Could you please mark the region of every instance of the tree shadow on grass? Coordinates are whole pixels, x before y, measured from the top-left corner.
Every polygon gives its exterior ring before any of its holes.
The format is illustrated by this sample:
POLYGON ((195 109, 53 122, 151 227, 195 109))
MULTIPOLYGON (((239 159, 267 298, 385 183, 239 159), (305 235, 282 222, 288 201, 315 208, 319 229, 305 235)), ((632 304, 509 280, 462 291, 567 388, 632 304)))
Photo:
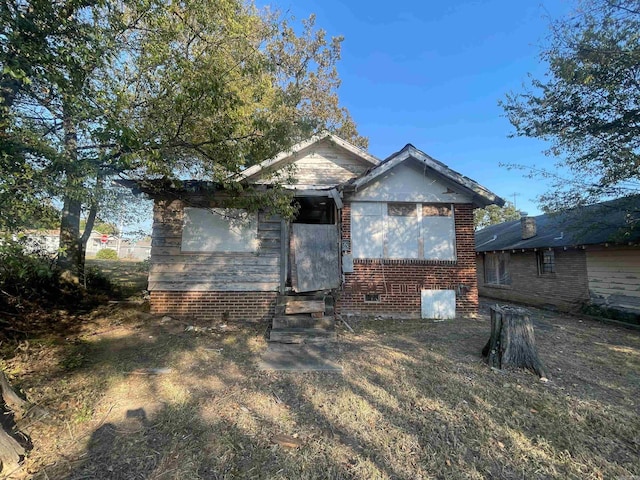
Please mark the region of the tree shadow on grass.
POLYGON ((260 348, 264 347, 261 327, 244 327, 233 332, 190 335, 163 325, 134 329, 136 333, 96 340, 90 348, 92 360, 77 370, 82 374, 115 374, 114 384, 139 378, 149 397, 156 400, 152 408, 134 398, 105 423, 92 426, 86 446, 72 459, 45 469, 49 477, 76 480, 83 478, 211 478, 362 478, 522 478, 578 478, 586 467, 607 474, 637 474, 638 469, 629 458, 608 459, 599 449, 611 452, 610 444, 627 454, 634 449, 623 432, 602 434, 598 444, 590 443, 587 432, 596 425, 593 418, 572 418, 571 404, 561 396, 553 396, 526 374, 497 375, 481 364, 479 352, 485 340, 481 325, 443 325, 425 329, 420 325, 408 323, 391 335, 378 335, 373 328, 366 338, 350 337, 343 338, 345 375, 318 373, 288 373, 260 372, 256 366, 260 348), (276 434, 299 435, 301 448, 290 450, 270 442, 276 434), (172 375, 135 375, 156 366, 174 369, 172 375))

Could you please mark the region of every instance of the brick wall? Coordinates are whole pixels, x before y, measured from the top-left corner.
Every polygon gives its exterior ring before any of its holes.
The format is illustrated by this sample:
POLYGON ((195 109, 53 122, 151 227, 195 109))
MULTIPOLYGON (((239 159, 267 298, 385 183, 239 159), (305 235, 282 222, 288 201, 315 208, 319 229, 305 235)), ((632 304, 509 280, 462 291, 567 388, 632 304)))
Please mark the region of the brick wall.
MULTIPOLYGON (((457 257, 456 261, 399 260, 367 259, 354 259, 354 272, 345 274, 345 280, 337 306, 338 312, 368 315, 391 315, 399 317, 420 316, 421 310, 421 289, 456 290, 456 315, 471 315, 477 313, 478 297, 475 256, 474 249, 473 206, 469 204, 461 204, 454 207, 457 257), (381 300, 377 303, 365 302, 365 294, 379 294, 381 300)), ((342 240, 351 240, 351 213, 349 204, 345 203, 342 213, 342 240)), ((352 253, 348 249, 344 253, 352 253)))
POLYGON ((190 292, 168 291, 152 291, 150 301, 152 314, 164 314, 179 317, 186 317, 196 322, 232 322, 236 321, 259 322, 270 320, 274 315, 277 292, 190 292))
POLYGON ((567 250, 555 249, 555 274, 538 275, 536 252, 532 251, 510 253, 509 270, 511 281, 510 285, 500 286, 486 285, 484 281, 484 254, 477 255, 478 269, 478 282, 480 295, 501 300, 513 301, 541 306, 554 306, 562 310, 574 310, 589 299, 586 257, 585 251, 581 249, 571 249, 567 250))

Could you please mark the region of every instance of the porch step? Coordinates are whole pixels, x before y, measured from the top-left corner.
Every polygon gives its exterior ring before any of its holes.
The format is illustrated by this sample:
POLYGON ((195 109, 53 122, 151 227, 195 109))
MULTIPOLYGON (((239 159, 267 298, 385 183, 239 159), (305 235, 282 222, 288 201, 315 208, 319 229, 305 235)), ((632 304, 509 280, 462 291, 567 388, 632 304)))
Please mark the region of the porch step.
POLYGON ((314 299, 316 298, 307 299, 303 297, 282 297, 278 303, 278 306, 284 306, 284 314, 314 313, 325 312, 325 301, 322 299, 314 299))
POLYGON ((324 343, 336 340, 336 332, 332 330, 328 330, 311 328, 282 328, 280 329, 272 329, 270 335, 269 341, 274 342, 294 344, 309 343, 324 343))
POLYGON ((335 326, 335 320, 333 316, 324 316, 320 318, 315 318, 307 314, 297 314, 293 315, 276 315, 273 320, 273 329, 299 328, 318 329, 333 329, 335 326))

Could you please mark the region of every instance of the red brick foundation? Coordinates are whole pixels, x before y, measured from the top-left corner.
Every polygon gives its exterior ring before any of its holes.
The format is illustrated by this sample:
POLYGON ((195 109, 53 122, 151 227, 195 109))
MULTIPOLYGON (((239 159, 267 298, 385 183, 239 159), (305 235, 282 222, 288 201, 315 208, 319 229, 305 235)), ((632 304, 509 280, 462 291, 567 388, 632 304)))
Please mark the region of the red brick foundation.
POLYGON ((152 291, 150 298, 151 314, 164 314, 179 317, 187 317, 195 321, 206 322, 216 321, 223 322, 261 322, 270 320, 274 315, 277 292, 188 292, 166 291, 152 291))
MULTIPOLYGON (((421 312, 421 289, 428 289, 456 290, 456 313, 461 316, 477 314, 478 294, 474 247, 473 206, 468 203, 454 206, 457 257, 455 261, 354 259, 354 272, 345 274, 345 280, 336 309, 343 314, 350 313, 361 315, 386 315, 419 317, 421 312), (379 302, 365 302, 365 294, 379 294, 379 302)), ((342 213, 342 240, 350 240, 351 217, 349 204, 345 204, 342 213)))

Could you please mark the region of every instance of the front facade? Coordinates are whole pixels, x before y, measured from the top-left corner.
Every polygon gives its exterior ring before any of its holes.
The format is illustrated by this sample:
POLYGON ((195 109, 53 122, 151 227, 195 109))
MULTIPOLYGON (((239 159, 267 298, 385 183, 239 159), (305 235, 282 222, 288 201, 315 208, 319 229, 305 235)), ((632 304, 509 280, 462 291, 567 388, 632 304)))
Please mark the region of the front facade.
POLYGON ((477 268, 479 295, 492 298, 576 312, 588 304, 640 316, 640 237, 635 227, 640 198, 628 197, 556 215, 541 215, 488 227, 476 233, 477 268))
POLYGON ((232 208, 224 191, 202 182, 188 182, 175 189, 168 188, 153 193, 155 204, 149 285, 152 312, 183 316, 206 321, 246 320, 257 321, 272 319, 277 295, 308 295, 317 292, 332 292, 337 313, 402 317, 447 318, 476 313, 478 296, 473 239, 473 208, 503 201, 490 192, 409 145, 383 162, 328 133, 294 146, 292 150, 245 171, 241 180, 268 188, 272 173, 287 168, 295 179, 287 186, 293 190, 299 210, 296 218, 290 222, 264 212, 252 213, 232 208))

